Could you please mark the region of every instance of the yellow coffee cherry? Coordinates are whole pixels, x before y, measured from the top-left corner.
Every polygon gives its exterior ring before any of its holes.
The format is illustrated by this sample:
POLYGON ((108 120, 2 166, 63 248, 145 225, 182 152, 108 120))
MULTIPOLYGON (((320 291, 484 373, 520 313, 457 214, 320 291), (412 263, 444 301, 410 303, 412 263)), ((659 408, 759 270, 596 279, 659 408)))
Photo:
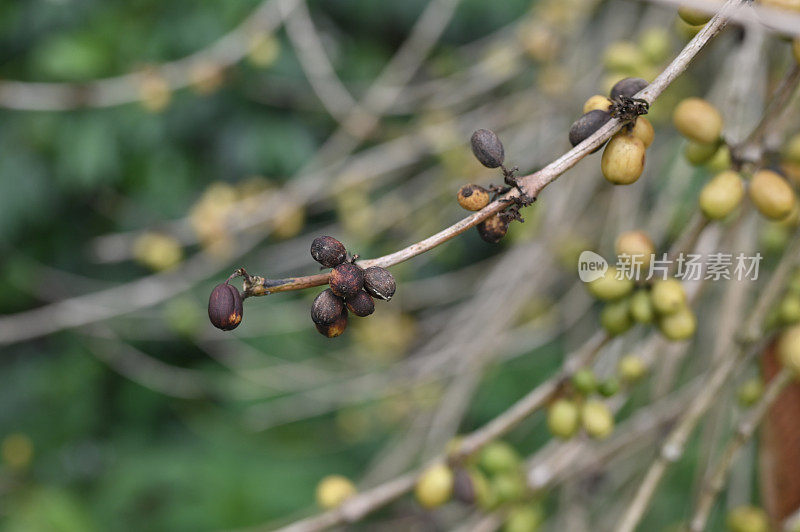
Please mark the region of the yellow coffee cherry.
POLYGON ((552 403, 548 410, 547 419, 547 424, 551 434, 559 438, 567 439, 573 436, 578 428, 580 420, 580 414, 579 409, 575 402, 565 399, 558 399, 552 403))
POLYGON ((673 123, 680 133, 690 140, 701 143, 710 144, 717 142, 721 134, 723 125, 722 117, 717 109, 709 102, 699 98, 691 97, 683 100, 676 107, 673 113, 673 123))
POLYGON ((645 232, 636 230, 622 232, 617 239, 615 245, 615 251, 618 256, 626 255, 632 258, 631 260, 636 262, 636 264, 640 264, 643 270, 649 267, 652 257, 655 252, 655 247, 652 241, 645 232))
POLYGON ((614 427, 614 419, 612 414, 607 405, 601 401, 593 400, 588 400, 583 405, 581 411, 581 419, 583 427, 587 434, 592 437, 598 439, 602 439, 610 435, 614 427))
POLYGON ((601 160, 601 169, 604 176, 609 182, 620 185, 631 184, 638 180, 644 170, 646 146, 640 138, 623 131, 616 134, 610 139, 605 148, 601 160))
POLYGON ((696 331, 697 323, 696 318, 692 311, 687 307, 684 307, 672 314, 661 316, 658 321, 659 329, 666 338, 673 341, 678 341, 685 340, 692 337, 696 331))
POLYGON ((721 145, 712 158, 705 164, 708 170, 715 173, 730 169, 731 167, 730 148, 726 145, 721 145))
POLYGON ((720 146, 718 142, 709 144, 705 144, 689 141, 684 150, 684 154, 689 163, 695 166, 700 166, 710 161, 717 152, 720 146))
POLYGON ((681 282, 674 278, 666 278, 668 279, 654 281, 651 294, 654 310, 661 315, 669 315, 678 312, 686 303, 686 294, 681 282))
POLYGON ((701 210, 706 217, 713 220, 723 219, 732 213, 740 204, 744 195, 744 184, 738 173, 733 171, 725 171, 718 174, 707 183, 701 190, 699 197, 699 205, 701 210))
POLYGON ((778 174, 770 170, 762 169, 754 174, 748 190, 750 198, 758 210, 766 217, 773 220, 780 220, 786 218, 793 210, 795 203, 795 194, 789 183, 778 174))
POLYGON ((506 515, 503 532, 537 532, 545 518, 541 505, 535 504, 526 504, 512 507, 506 515))
POLYGON ((796 376, 800 376, 800 325, 795 325, 782 332, 777 346, 778 356, 784 366, 794 372, 796 376))
POLYGON ((647 324, 652 322, 655 314, 650 293, 646 290, 637 290, 632 294, 630 301, 630 313, 632 318, 639 323, 647 324))
POLYGON ((742 383, 737 392, 737 397, 740 404, 747 407, 751 406, 759 400, 763 393, 764 387, 763 380, 758 377, 753 377, 742 383))
POLYGON ((634 126, 631 130, 630 133, 641 140, 646 148, 652 144, 655 134, 654 129, 650 121, 645 116, 639 116, 636 120, 634 126))
POLYGON ((732 532, 769 532, 769 526, 766 514, 762 509, 752 506, 745 505, 734 508, 729 512, 726 520, 728 529, 732 532))
POLYGON ((711 15, 703 11, 683 6, 678 8, 678 16, 687 23, 693 26, 702 25, 706 24, 711 19, 711 15))
POLYGON ((612 336, 616 336, 624 333, 630 329, 633 325, 630 309, 630 302, 629 298, 608 302, 603 308, 600 315, 600 320, 601 324, 608 334, 612 336))
POLYGON ((330 475, 322 479, 317 486, 316 491, 316 500, 318 505, 324 509, 331 509, 336 508, 342 504, 345 500, 358 493, 353 483, 345 477, 340 475, 330 475))
POLYGON ((637 381, 643 377, 647 370, 646 366, 642 358, 635 355, 629 354, 620 359, 617 366, 617 370, 622 380, 629 383, 637 381))
POLYGON ((634 281, 625 277, 616 279, 617 271, 614 266, 610 266, 603 276, 587 284, 588 289, 593 296, 603 301, 610 301, 621 298, 631 293, 634 287, 634 281))
POLYGON ((670 51, 670 38, 669 34, 664 28, 658 27, 653 27, 644 31, 640 37, 639 42, 642 52, 650 63, 658 64, 668 58, 670 51))
POLYGON ((787 294, 782 300, 779 306, 779 316, 782 322, 786 324, 792 324, 800 322, 800 295, 794 294, 787 294))
POLYGON ((603 95, 593 95, 584 103, 583 110, 584 114, 588 113, 593 110, 609 111, 612 102, 609 98, 603 95))
POLYGON ((451 496, 453 488, 454 478, 452 470, 446 464, 437 464, 430 467, 419 476, 415 488, 415 495, 419 503, 426 508, 434 508, 443 504, 449 500, 451 496))
POLYGON ((479 211, 488 205, 491 200, 491 195, 489 191, 480 185, 468 184, 461 187, 457 194, 457 200, 460 206, 465 209, 471 211, 479 211))
POLYGON ((521 461, 519 456, 515 449, 509 444, 503 441, 496 441, 487 445, 480 453, 479 462, 480 466, 489 474, 496 474, 511 471, 518 469, 521 461))

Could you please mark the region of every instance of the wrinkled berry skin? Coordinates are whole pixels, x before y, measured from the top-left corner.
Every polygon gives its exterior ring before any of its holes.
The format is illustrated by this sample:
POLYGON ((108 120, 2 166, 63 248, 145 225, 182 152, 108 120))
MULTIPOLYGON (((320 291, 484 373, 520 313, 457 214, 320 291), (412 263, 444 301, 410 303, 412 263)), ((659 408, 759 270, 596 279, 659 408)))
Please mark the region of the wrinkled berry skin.
POLYGON ((312 241, 311 250, 311 254, 315 261, 319 262, 323 266, 327 268, 332 268, 344 262, 346 258, 346 250, 344 245, 336 239, 330 236, 319 236, 312 241))
POLYGON ((345 299, 355 296, 364 286, 364 279, 363 270, 355 264, 349 263, 342 263, 332 269, 329 281, 330 287, 334 294, 345 299))
POLYGON ((346 308, 341 315, 333 322, 324 324, 315 324, 316 329, 322 334, 330 339, 341 335, 346 329, 348 322, 348 314, 346 308))
POLYGON ((311 317, 313 322, 318 325, 322 325, 334 323, 342 315, 345 310, 344 303, 341 298, 337 297, 330 289, 326 289, 317 296, 312 304, 311 313, 311 317))
POLYGON ((493 131, 485 129, 479 129, 472 134, 471 141, 472 152, 481 164, 489 168, 496 168, 501 166, 504 161, 504 148, 502 143, 493 131))
POLYGON ((617 82, 612 88, 610 92, 610 96, 612 100, 615 100, 622 96, 630 98, 649 85, 647 81, 641 78, 635 78, 631 77, 629 78, 625 78, 617 82))
POLYGON ((364 288, 372 296, 385 301, 391 300, 396 290, 396 283, 394 278, 388 270, 377 266, 373 266, 364 270, 364 288))
MULTIPOLYGON (((605 124, 611 118, 608 112, 600 110, 593 110, 583 115, 571 125, 569 133, 569 140, 572 146, 576 146, 588 138, 605 124)), ((599 147, 595 150, 596 152, 599 147)))
POLYGON ((497 243, 506 235, 508 228, 508 222, 499 215, 495 214, 476 226, 480 237, 485 241, 492 244, 497 243))
POLYGON ((242 298, 237 289, 226 282, 215 287, 212 291, 209 299, 208 312, 209 318, 212 324, 219 329, 227 331, 235 329, 240 324, 243 314, 243 309, 242 298))
POLYGON ((346 300, 345 303, 350 312, 360 317, 365 317, 371 315, 375 309, 374 302, 371 296, 363 290, 361 290, 354 296, 346 300))

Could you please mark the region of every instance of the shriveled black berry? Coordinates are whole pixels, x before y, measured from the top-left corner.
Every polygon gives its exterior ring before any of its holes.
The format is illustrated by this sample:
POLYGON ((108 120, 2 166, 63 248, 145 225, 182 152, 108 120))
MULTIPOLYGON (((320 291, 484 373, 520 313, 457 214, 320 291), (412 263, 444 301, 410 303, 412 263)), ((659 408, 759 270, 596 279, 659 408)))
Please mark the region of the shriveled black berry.
POLYGON ((480 236, 483 240, 489 243, 497 243, 506 235, 508 228, 508 221, 503 218, 499 214, 495 214, 477 225, 477 229, 480 236))
POLYGON ((342 263, 332 269, 329 281, 330 287, 334 294, 345 299, 355 296, 364 286, 364 279, 363 270, 355 264, 349 263, 342 263))
POLYGON ((312 321, 316 324, 330 324, 336 321, 341 315, 345 309, 343 300, 335 295, 331 289, 326 289, 318 295, 312 303, 311 314, 312 321))
POLYGON ((610 118, 610 113, 600 110, 592 110, 582 116, 571 125, 569 133, 569 141, 573 147, 579 144, 589 137, 604 125, 610 118))
POLYGON ((346 250, 344 245, 336 239, 330 236, 319 236, 312 241, 311 250, 311 254, 314 260, 318 262, 327 268, 331 268, 340 264, 346 260, 346 250))
POLYGON ((222 330, 233 330, 240 324, 243 314, 243 309, 242 298, 238 290, 226 282, 215 287, 212 291, 209 299, 208 310, 209 319, 214 326, 222 330))
POLYGON ((610 96, 612 100, 616 100, 621 96, 625 96, 631 98, 637 93, 649 85, 647 81, 641 78, 628 77, 630 78, 625 78, 617 82, 612 88, 610 92, 610 96))
POLYGON ((371 295, 382 300, 389 301, 393 296, 396 290, 396 283, 394 278, 390 272, 384 268, 373 266, 364 270, 364 289, 371 295))
POLYGON ((481 164, 489 168, 496 168, 502 165, 504 161, 504 148, 502 143, 493 131, 485 129, 479 129, 472 134, 471 141, 472 152, 481 164))
POLYGON ((354 315, 361 317, 366 317, 373 313, 375 309, 374 302, 371 296, 363 290, 361 290, 354 296, 345 301, 347 307, 354 315))
POLYGON ((348 323, 348 314, 346 309, 344 309, 341 315, 332 322, 331 323, 315 324, 316 329, 325 336, 329 338, 333 338, 342 334, 346 328, 348 323))

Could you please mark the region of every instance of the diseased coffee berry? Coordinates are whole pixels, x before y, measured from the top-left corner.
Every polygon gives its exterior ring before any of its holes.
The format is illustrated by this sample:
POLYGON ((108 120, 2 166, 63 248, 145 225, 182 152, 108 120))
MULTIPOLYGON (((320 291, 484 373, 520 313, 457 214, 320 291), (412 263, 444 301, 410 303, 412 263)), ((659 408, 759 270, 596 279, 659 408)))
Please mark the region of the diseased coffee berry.
POLYGON ((580 420, 580 412, 578 407, 575 402, 565 399, 558 399, 552 403, 548 410, 547 417, 547 424, 550 431, 553 436, 563 439, 571 438, 578 431, 580 420))
POLYGON ((430 467, 421 474, 417 481, 415 488, 415 495, 419 503, 426 508, 433 508, 442 505, 450 499, 453 490, 454 476, 450 468, 444 464, 437 464, 430 467))
POLYGON ((643 116, 640 116, 636 118, 633 128, 630 131, 631 134, 641 140, 646 148, 652 144, 655 134, 653 126, 647 118, 643 116))
POLYGON ((622 96, 630 98, 649 85, 647 81, 641 78, 628 77, 630 78, 625 78, 617 82, 612 88, 610 92, 610 96, 612 100, 616 100, 622 96))
POLYGON ((766 217, 773 220, 780 220, 787 217, 792 212, 795 202, 795 194, 788 182, 778 174, 770 170, 759 170, 754 174, 749 187, 749 196, 758 210, 766 217))
POLYGON ((471 141, 472 152, 481 164, 489 168, 496 168, 501 166, 504 161, 504 148, 502 143, 493 131, 485 129, 479 129, 472 134, 471 141))
POLYGON ((723 123, 722 117, 717 109, 708 101, 693 97, 682 100, 676 107, 673 113, 673 123, 681 134, 692 141, 705 144, 712 144, 718 141, 722 131, 723 123))
POLYGON ((461 187, 457 194, 457 199, 460 206, 469 211, 479 211, 488 205, 491 200, 491 195, 489 191, 478 185, 468 184, 461 187))
POLYGON ((495 214, 485 220, 477 225, 477 230, 481 238, 485 241, 492 244, 497 243, 506 235, 508 228, 508 221, 503 218, 499 214, 495 214))
POLYGON ((489 489, 487 481, 485 477, 481 472, 474 468, 468 468, 460 467, 455 470, 454 477, 453 494, 454 498, 463 503, 468 504, 476 504, 481 507, 488 507, 488 501, 489 489))
POLYGON ((643 171, 645 163, 645 146, 641 139, 625 132, 619 132, 613 136, 606 146, 601 159, 601 169, 604 176, 609 182, 620 185, 631 184, 638 180, 643 171))
POLYGON ((768 518, 765 512, 760 508, 753 506, 743 505, 732 509, 728 514, 727 519, 727 527, 730 532, 769 532, 770 528, 768 518))
POLYGON ((717 220, 725 218, 729 215, 740 205, 744 195, 744 184, 738 173, 731 171, 725 171, 718 174, 707 183, 701 190, 699 197, 699 205, 702 212, 706 217, 712 220, 717 220))
POLYGON ((520 456, 514 448, 506 442, 498 440, 487 445, 480 454, 479 459, 479 464, 482 469, 490 475, 494 475, 517 470, 520 466, 521 460, 520 456))
POLYGON ((212 291, 209 299, 208 310, 209 319, 213 325, 219 329, 227 331, 235 329, 240 324, 243 314, 243 309, 242 298, 238 290, 226 282, 216 286, 212 291))
POLYGON ((697 323, 696 318, 692 311, 688 307, 684 306, 676 312, 672 314, 661 316, 658 321, 658 326, 663 335, 670 340, 675 341, 685 340, 692 337, 696 331, 697 323))
POLYGON ((644 376, 647 370, 644 362, 641 357, 632 354, 623 356, 619 361, 617 367, 617 371, 620 377, 624 382, 629 383, 636 382, 644 376))
POLYGON ((655 247, 652 241, 647 234, 642 231, 633 230, 621 233, 617 239, 615 245, 616 254, 620 257, 626 256, 631 264, 641 265, 641 269, 648 268, 655 252, 655 247))
POLYGON ((342 263, 332 269, 329 280, 330 287, 334 294, 345 299, 355 296, 364 286, 364 279, 363 270, 355 264, 349 263, 342 263))
POLYGON ((610 301, 619 299, 631 293, 634 287, 634 282, 626 276, 621 275, 617 279, 617 271, 614 266, 610 266, 602 276, 588 283, 587 287, 590 293, 595 297, 603 301, 610 301))
POLYGON ((681 282, 674 278, 669 278, 661 280, 657 280, 653 285, 651 294, 653 306, 657 313, 664 315, 672 314, 678 311, 685 306, 687 301, 685 291, 681 282))
POLYGON ((573 387, 580 393, 584 395, 591 395, 596 389, 597 382, 593 371, 588 368, 582 368, 575 372, 572 377, 571 380, 573 387))
POLYGON ((688 162, 694 166, 699 166, 707 163, 712 159, 719 149, 721 143, 717 142, 709 144, 705 144, 689 141, 684 150, 684 154, 688 162))
POLYGON ((610 109, 612 102, 608 97, 601 95, 593 95, 584 103, 583 110, 584 114, 588 113, 594 110, 598 110, 608 112, 610 109))
POLYGON ((317 296, 312 303, 311 312, 312 321, 316 324, 321 325, 334 323, 340 318, 344 311, 344 304, 343 300, 335 295, 331 289, 326 289, 317 296))
POLYGON ((583 115, 572 124, 569 131, 569 140, 572 146, 576 146, 588 138, 610 120, 610 115, 607 111, 593 110, 583 115))
POLYGON ((346 300, 346 306, 355 316, 364 317, 371 315, 375 309, 374 302, 371 296, 366 291, 361 290, 354 296, 346 300))
POLYGON ((611 336, 616 336, 625 333, 634 325, 630 315, 630 303, 629 299, 620 299, 620 300, 609 302, 603 308, 600 315, 601 324, 606 331, 611 336))
POLYGON ((364 288, 372 296, 385 301, 391 300, 396 290, 396 283, 394 277, 387 269, 376 266, 372 266, 364 270, 363 274, 364 278, 364 288))
POLYGON ((795 374, 795 376, 800 377, 800 325, 796 325, 785 330, 781 335, 778 342, 777 351, 779 359, 784 366, 795 374))
POLYGON ((348 324, 348 313, 346 308, 337 319, 329 323, 325 323, 315 324, 316 329, 323 335, 329 338, 339 337, 345 330, 348 324))
POLYGON ((344 245, 336 239, 330 236, 319 236, 313 240, 311 247, 311 254, 315 261, 327 268, 331 268, 340 264, 346 260, 346 250, 344 245))
POLYGON ((613 431, 614 425, 614 419, 607 405, 601 401, 590 400, 585 402, 581 409, 581 419, 583 427, 587 434, 592 437, 598 439, 602 439, 608 436, 613 431))
POLYGON ((688 7, 682 6, 678 8, 678 14, 681 19, 687 23, 694 26, 706 24, 711 18, 711 16, 703 11, 688 7))
POLYGON ((331 475, 322 479, 318 484, 316 490, 316 499, 317 503, 321 508, 329 510, 338 507, 347 499, 356 494, 357 490, 353 483, 345 477, 340 475, 331 475))
POLYGON ((598 392, 601 396, 606 397, 611 397, 615 395, 619 390, 620 386, 619 382, 616 378, 612 377, 600 383, 598 387, 598 392))
POLYGON ((655 316, 650 293, 646 290, 638 290, 631 295, 630 308, 631 317, 638 323, 648 324, 652 322, 655 316))

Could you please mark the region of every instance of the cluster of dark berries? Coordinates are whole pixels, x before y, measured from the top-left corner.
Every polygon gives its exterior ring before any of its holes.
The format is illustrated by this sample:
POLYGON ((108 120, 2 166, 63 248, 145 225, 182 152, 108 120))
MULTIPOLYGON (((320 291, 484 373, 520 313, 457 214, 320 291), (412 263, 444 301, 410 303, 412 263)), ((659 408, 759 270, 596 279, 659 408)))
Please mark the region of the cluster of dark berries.
MULTIPOLYGON (((634 95, 649 85, 646 80, 639 78, 625 78, 616 83, 610 91, 610 97, 595 95, 587 100, 583 109, 584 114, 572 124, 569 133, 569 140, 572 146, 576 146, 588 138, 614 117, 630 122, 624 128, 610 139, 603 154, 601 165, 602 171, 607 180, 615 184, 630 184, 638 180, 644 168, 646 148, 652 143, 654 136, 654 129, 648 120, 641 115, 648 113, 649 105, 645 100, 635 99, 634 95)), ((600 145, 593 152, 599 151, 600 145)))
MULTIPOLYGON (((500 168, 503 173, 505 185, 501 186, 491 185, 487 188, 473 184, 468 184, 461 187, 457 194, 457 199, 460 206, 469 211, 478 211, 486 207, 490 202, 514 188, 518 187, 516 174, 518 168, 507 168, 504 164, 505 156, 503 144, 493 131, 486 129, 479 129, 472 134, 471 141, 472 152, 481 164, 488 168, 500 168)), ((516 220, 523 221, 519 214, 519 207, 531 204, 533 200, 522 194, 509 202, 509 207, 480 223, 477 227, 478 232, 482 239, 490 243, 497 243, 506 235, 510 221, 516 220)))
POLYGON ((219 329, 226 331, 233 330, 241 323, 243 315, 243 308, 242 297, 238 290, 233 286, 229 284, 230 278, 223 283, 216 286, 212 291, 209 299, 208 310, 209 319, 213 325, 219 329))
POLYGON ((325 336, 331 338, 341 335, 347 327, 348 319, 348 311, 360 317, 366 317, 373 313, 375 309, 373 298, 389 301, 394 295, 396 288, 395 280, 388 270, 375 266, 363 269, 354 263, 358 255, 349 258, 345 247, 341 242, 331 236, 319 236, 313 242, 311 248, 311 256, 324 267, 332 268, 329 280, 330 287, 316 297, 311 307, 311 317, 318 331, 325 336))

